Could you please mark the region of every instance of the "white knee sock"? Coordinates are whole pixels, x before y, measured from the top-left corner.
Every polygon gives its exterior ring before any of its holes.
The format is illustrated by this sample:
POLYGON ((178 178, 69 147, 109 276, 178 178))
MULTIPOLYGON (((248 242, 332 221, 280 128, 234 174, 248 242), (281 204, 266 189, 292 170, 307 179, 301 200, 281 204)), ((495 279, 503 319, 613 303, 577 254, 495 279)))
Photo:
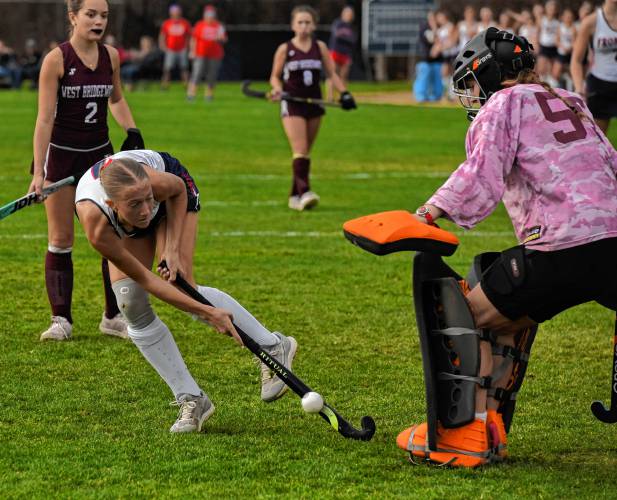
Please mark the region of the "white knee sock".
POLYGON ((155 317, 154 321, 142 329, 135 329, 128 325, 128 333, 130 338, 147 360, 155 369, 171 389, 176 399, 182 394, 189 394, 195 396, 201 395, 202 391, 188 371, 181 354, 169 329, 159 318, 155 317))
POLYGON ((197 291, 216 307, 225 309, 232 313, 234 323, 261 346, 264 347, 272 346, 279 342, 279 339, 267 329, 252 315, 240 304, 232 297, 224 292, 214 288, 197 285, 197 291))

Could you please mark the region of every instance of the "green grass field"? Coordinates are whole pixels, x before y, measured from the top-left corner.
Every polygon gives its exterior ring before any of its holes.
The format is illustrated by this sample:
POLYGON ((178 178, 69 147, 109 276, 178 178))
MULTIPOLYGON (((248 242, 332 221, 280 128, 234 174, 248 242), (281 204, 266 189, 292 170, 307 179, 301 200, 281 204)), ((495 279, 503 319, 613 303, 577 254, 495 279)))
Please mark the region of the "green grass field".
MULTIPOLYGON (((166 94, 154 89, 127 96, 148 147, 178 156, 198 180, 203 202, 195 264, 198 281, 230 292, 269 327, 297 337, 300 347, 294 371, 356 425, 363 414, 373 415, 379 429, 369 443, 346 441, 316 416, 304 414, 295 394, 267 406, 259 400, 259 374, 247 350, 157 300, 154 308, 170 326, 191 371, 218 407, 204 434, 176 436, 167 432, 176 417, 169 390, 130 342, 105 337, 97 331, 103 304, 99 259, 78 228, 75 246, 74 341, 63 343, 38 343, 39 333, 48 326, 49 312, 43 276, 46 229, 44 211, 39 205, 0 221, 0 498, 35 497, 107 498, 120 497, 439 498, 616 498, 617 429, 595 420, 588 409, 592 399, 608 400, 613 314, 595 303, 578 306, 541 326, 511 430, 508 463, 479 470, 454 470, 410 465, 394 442, 399 430, 424 419, 423 375, 410 292, 411 255, 372 256, 347 243, 341 232, 344 220, 387 209, 412 209, 427 199, 464 157, 465 113, 460 109, 365 105, 352 114, 329 110, 313 153, 313 188, 323 197, 320 207, 309 213, 294 213, 286 208, 290 171, 290 155, 275 106, 241 96, 238 84, 220 85, 215 102, 186 104, 179 86, 166 94)), ((25 91, 0 93, 0 205, 20 196, 27 187, 37 95, 25 91)), ((473 231, 465 233, 446 223, 461 239, 460 249, 446 262, 465 274, 474 254, 515 245, 510 221, 502 207, 473 231)), ((114 122, 111 138, 117 146, 123 137, 114 122)), ((612 141, 617 144, 617 125, 613 124, 612 141)), ((351 89, 371 90, 364 84, 351 89)))

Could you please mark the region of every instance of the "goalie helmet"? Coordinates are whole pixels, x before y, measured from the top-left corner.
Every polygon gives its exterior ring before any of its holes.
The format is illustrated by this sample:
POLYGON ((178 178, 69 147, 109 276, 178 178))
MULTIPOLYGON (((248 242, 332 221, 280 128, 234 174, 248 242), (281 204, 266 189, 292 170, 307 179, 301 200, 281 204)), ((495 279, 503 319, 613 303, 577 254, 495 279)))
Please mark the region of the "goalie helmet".
POLYGON ((532 52, 534 47, 525 38, 505 31, 501 31, 493 27, 489 28, 471 39, 461 50, 454 62, 454 70, 452 82, 454 94, 458 96, 461 103, 468 113, 468 117, 471 121, 479 110, 494 93, 503 88, 502 82, 508 79, 514 79, 523 69, 533 69, 535 64, 535 58, 532 52), (474 93, 474 83, 478 88, 474 93))

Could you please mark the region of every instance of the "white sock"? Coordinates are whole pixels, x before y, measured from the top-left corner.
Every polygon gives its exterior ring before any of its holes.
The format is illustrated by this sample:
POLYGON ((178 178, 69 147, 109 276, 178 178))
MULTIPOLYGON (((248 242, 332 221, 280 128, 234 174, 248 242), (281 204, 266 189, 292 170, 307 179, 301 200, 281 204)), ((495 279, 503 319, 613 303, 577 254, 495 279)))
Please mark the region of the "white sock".
POLYGON ((487 418, 487 411, 483 411, 485 412, 476 412, 475 415, 475 419, 480 420, 484 422, 486 422, 487 418))
POLYGON ((176 399, 182 394, 189 394, 195 396, 201 395, 202 391, 188 371, 181 354, 169 329, 159 318, 155 317, 151 324, 142 329, 135 329, 128 325, 128 332, 129 336, 145 358, 149 362, 171 389, 176 399))
POLYGON ((234 323, 261 346, 266 347, 272 346, 278 343, 279 339, 267 329, 252 315, 240 304, 231 296, 217 289, 200 285, 197 285, 197 291, 216 307, 227 310, 232 313, 234 323))

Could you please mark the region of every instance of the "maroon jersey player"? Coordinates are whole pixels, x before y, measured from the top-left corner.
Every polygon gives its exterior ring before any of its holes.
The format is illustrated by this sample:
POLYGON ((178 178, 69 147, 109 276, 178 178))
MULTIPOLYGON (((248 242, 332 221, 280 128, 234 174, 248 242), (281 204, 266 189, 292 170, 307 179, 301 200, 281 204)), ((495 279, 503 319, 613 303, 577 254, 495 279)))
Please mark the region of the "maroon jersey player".
MULTIPOLYGON (((40 194, 43 186, 69 176, 75 176, 75 185, 81 176, 90 166, 114 151, 108 136, 107 117, 108 106, 117 122, 129 134, 121 149, 143 148, 143 142, 121 90, 118 52, 113 47, 100 43, 106 28, 109 8, 106 0, 67 0, 68 15, 72 32, 69 40, 50 52, 44 59, 40 75, 38 113, 34 135, 33 179, 29 190, 40 194)), ((75 186, 71 186, 49 196, 45 203, 48 225, 48 249, 45 260, 45 274, 47 291, 52 311, 52 325, 41 335, 41 339, 65 340, 71 337, 72 331, 71 303, 73 282, 72 247, 74 239, 73 221, 75 186)), ((99 328, 104 333, 121 337, 127 337, 126 326, 118 310, 109 279, 107 260, 103 261, 106 307, 99 328)))
MULTIPOLYGON (((318 20, 316 11, 309 6, 299 6, 293 9, 291 17, 291 26, 295 36, 289 41, 280 45, 275 54, 270 81, 273 99, 279 99, 286 94, 295 97, 321 99, 321 89, 320 84, 322 71, 331 80, 334 86, 341 94, 340 101, 343 109, 348 110, 356 107, 355 102, 338 75, 334 71, 334 65, 326 44, 312 38, 318 20)), ((320 197, 310 189, 309 177, 310 165, 310 151, 318 132, 324 110, 321 105, 289 101, 284 99, 281 102, 281 115, 283 124, 292 152, 293 181, 289 201, 289 207, 300 211, 316 206, 320 197)))

